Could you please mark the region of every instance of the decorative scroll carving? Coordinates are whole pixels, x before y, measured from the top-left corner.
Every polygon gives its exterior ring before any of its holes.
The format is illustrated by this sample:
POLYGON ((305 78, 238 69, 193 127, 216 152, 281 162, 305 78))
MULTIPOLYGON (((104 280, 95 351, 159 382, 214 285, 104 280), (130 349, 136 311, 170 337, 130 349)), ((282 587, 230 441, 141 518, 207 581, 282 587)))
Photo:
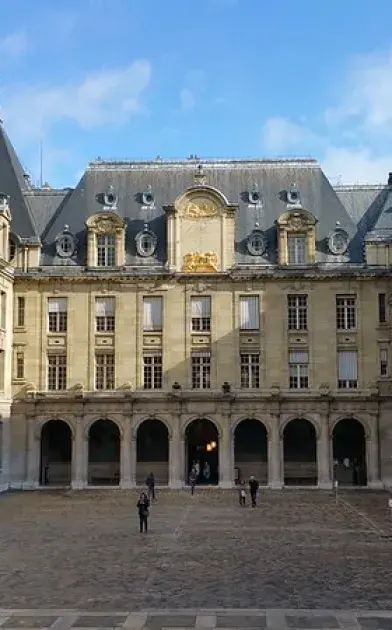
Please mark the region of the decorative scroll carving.
POLYGON ((211 200, 207 199, 203 199, 199 201, 190 201, 184 204, 182 211, 182 216, 185 218, 192 219, 211 218, 217 216, 219 213, 219 209, 217 205, 211 200))
POLYGON ((116 229, 117 227, 110 218, 102 218, 95 223, 94 230, 97 234, 114 234, 116 233, 116 229))
POLYGON ((87 219, 86 224, 88 229, 95 233, 100 235, 105 234, 109 234, 114 235, 123 231, 125 227, 125 221, 120 216, 113 212, 108 213, 100 213, 92 216, 87 219))
POLYGON ((202 253, 196 252, 185 254, 183 261, 183 266, 182 271, 187 272, 217 272, 219 263, 217 254, 212 252, 202 253))
POLYGON ((302 231, 307 229, 309 224, 305 217, 292 215, 288 218, 287 222, 287 226, 290 231, 302 231))

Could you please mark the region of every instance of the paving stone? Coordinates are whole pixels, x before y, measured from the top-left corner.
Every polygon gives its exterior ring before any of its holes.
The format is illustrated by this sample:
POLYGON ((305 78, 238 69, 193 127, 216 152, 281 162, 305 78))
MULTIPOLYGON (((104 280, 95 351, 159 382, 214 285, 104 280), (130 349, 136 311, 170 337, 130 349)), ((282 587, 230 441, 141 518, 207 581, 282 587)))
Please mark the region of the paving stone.
POLYGON ((73 628, 77 627, 80 628, 110 628, 121 627, 125 622, 127 618, 127 615, 119 616, 95 616, 85 615, 83 616, 79 616, 72 625, 73 628))
POLYGON ((336 628, 341 628, 335 616, 308 615, 306 616, 294 615, 285 615, 286 623, 289 628, 295 628, 295 630, 321 630, 325 629, 328 630, 336 628))
POLYGON ((216 621, 216 627, 219 628, 267 628, 266 617, 264 616, 234 615, 228 615, 218 615, 216 621))
POLYGON ((196 615, 152 615, 148 617, 147 622, 145 627, 152 630, 158 630, 162 628, 194 628, 196 621, 196 615))
POLYGON ((2 627, 11 629, 26 628, 48 628, 56 621, 57 617, 43 616, 29 616, 13 615, 4 623, 2 627))
POLYGON ((392 617, 383 617, 358 617, 358 622, 364 630, 392 630, 392 617))

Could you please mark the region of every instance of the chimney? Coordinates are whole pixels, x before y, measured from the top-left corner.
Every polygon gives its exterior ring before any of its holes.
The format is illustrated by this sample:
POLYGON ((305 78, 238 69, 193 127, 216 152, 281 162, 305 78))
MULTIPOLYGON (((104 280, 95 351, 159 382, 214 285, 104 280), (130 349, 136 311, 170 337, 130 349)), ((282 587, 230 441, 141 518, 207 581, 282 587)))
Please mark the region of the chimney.
POLYGON ((392 172, 389 172, 388 179, 388 186, 392 186, 392 172))

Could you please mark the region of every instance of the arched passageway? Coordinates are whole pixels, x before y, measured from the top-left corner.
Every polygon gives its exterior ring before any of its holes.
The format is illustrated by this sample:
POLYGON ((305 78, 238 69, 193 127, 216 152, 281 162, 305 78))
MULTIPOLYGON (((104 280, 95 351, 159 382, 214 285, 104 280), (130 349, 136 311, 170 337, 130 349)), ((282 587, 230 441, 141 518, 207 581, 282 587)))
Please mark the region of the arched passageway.
POLYGON ((263 423, 256 419, 245 419, 237 425, 234 435, 234 455, 235 477, 236 482, 247 481, 251 475, 255 476, 261 485, 267 485, 268 481, 268 437, 266 428, 263 423))
POLYGON ((317 467, 317 438, 315 428, 311 422, 302 418, 291 420, 285 427, 283 437, 284 459, 284 485, 305 485, 310 486, 317 485, 318 480, 317 467))
POLYGON ((199 471, 197 483, 205 485, 211 484, 216 486, 219 482, 219 436, 217 428, 210 420, 204 418, 200 418, 191 422, 186 429, 185 442, 186 479, 188 482, 190 473, 194 464, 199 471))
POLYGON ((342 485, 354 485, 367 486, 366 448, 366 436, 364 428, 361 422, 353 418, 347 418, 339 421, 335 426, 333 430, 333 445, 334 479, 342 485))
POLYGON ((64 420, 57 419, 55 420, 50 420, 44 424, 41 430, 40 445, 40 485, 45 486, 54 486, 71 485, 72 443, 72 433, 68 424, 64 420))
POLYGON ((120 477, 120 444, 121 438, 119 429, 116 423, 108 419, 102 419, 94 422, 89 429, 88 446, 88 483, 91 485, 119 485, 120 477))
POLYGON ((161 421, 157 419, 147 419, 138 427, 137 434, 137 452, 136 475, 136 480, 138 484, 145 484, 146 479, 149 474, 153 473, 157 484, 167 485, 169 476, 169 434, 166 425, 161 421))

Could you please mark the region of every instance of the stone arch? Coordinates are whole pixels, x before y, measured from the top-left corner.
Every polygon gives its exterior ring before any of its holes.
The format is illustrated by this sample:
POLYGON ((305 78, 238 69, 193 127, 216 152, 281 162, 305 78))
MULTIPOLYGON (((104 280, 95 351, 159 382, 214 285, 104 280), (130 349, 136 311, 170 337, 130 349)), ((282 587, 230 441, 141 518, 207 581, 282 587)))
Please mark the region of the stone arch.
POLYGON ((365 433, 366 439, 370 439, 372 436, 372 428, 367 420, 351 413, 341 414, 334 419, 330 425, 331 437, 334 429, 338 423, 342 420, 351 419, 355 420, 361 424, 363 428, 365 433))
POLYGON ((234 440, 234 457, 235 481, 247 481, 252 474, 258 479, 260 484, 264 485, 268 485, 268 428, 260 419, 253 417, 244 417, 235 423, 233 434, 234 440))
POLYGON ((309 414, 293 414, 287 417, 281 422, 280 427, 280 436, 282 440, 284 436, 284 431, 288 424, 289 424, 294 420, 300 419, 307 420, 313 426, 317 440, 320 438, 321 430, 320 426, 319 421, 309 414))
POLYGON ((217 430, 219 439, 221 439, 222 435, 222 427, 219 421, 207 414, 203 414, 199 415, 193 415, 187 419, 184 423, 182 427, 182 438, 185 439, 187 430, 190 425, 196 420, 202 419, 207 420, 213 424, 217 430))
POLYGON ((121 428, 117 422, 111 418, 103 417, 96 420, 89 424, 88 435, 88 484, 93 485, 119 485, 120 477, 121 428))
POLYGON ((132 433, 135 439, 137 437, 137 433, 141 425, 145 422, 149 420, 157 420, 164 424, 166 428, 168 433, 169 439, 171 439, 173 430, 171 425, 165 417, 160 415, 158 416, 154 414, 150 414, 142 417, 134 424, 132 424, 132 433))
POLYGON ((220 432, 217 423, 205 416, 202 415, 188 420, 184 428, 185 462, 185 473, 187 481, 191 471, 196 465, 197 473, 197 483, 216 485, 219 483, 219 450, 220 432))
POLYGON ((201 186, 192 186, 187 189, 176 198, 174 205, 175 210, 181 215, 185 206, 195 198, 203 198, 210 201, 217 209, 221 210, 232 207, 224 193, 215 187, 205 184, 201 186))
POLYGON ((35 430, 35 439, 40 440, 41 438, 42 431, 44 427, 48 422, 55 421, 61 421, 68 425, 71 433, 72 439, 73 441, 75 438, 75 429, 74 424, 70 420, 65 417, 59 416, 53 416, 51 417, 46 417, 40 418, 37 422, 35 430))
POLYGON ((89 438, 90 429, 97 421, 102 420, 107 420, 113 422, 117 426, 121 439, 123 438, 124 430, 121 422, 114 417, 105 414, 102 415, 95 416, 86 422, 84 429, 84 438, 88 440, 89 438))
POLYGON ((148 417, 138 423, 136 433, 136 482, 139 484, 144 484, 148 476, 152 473, 157 484, 164 485, 168 485, 169 477, 169 447, 170 435, 168 425, 161 418, 155 417, 148 417))
POLYGON ((235 431, 239 424, 245 420, 253 419, 261 423, 265 428, 267 432, 268 438, 270 437, 271 433, 271 425, 268 419, 265 420, 260 417, 252 413, 247 415, 242 415, 238 417, 232 422, 231 429, 232 436, 234 437, 235 431))
POLYGON ((318 481, 317 466, 317 424, 306 416, 298 415, 287 420, 282 426, 283 446, 284 476, 284 481, 285 485, 317 485, 318 481))
POLYGON ((71 483, 72 467, 72 453, 73 433, 72 426, 65 420, 61 418, 54 418, 52 419, 46 419, 39 424, 40 457, 39 480, 40 485, 45 486, 69 486, 71 483))
POLYGON ((367 440, 369 437, 367 433, 369 429, 363 421, 349 414, 348 416, 339 417, 332 425, 332 450, 334 478, 342 485, 366 486, 368 481, 367 472, 367 440))

